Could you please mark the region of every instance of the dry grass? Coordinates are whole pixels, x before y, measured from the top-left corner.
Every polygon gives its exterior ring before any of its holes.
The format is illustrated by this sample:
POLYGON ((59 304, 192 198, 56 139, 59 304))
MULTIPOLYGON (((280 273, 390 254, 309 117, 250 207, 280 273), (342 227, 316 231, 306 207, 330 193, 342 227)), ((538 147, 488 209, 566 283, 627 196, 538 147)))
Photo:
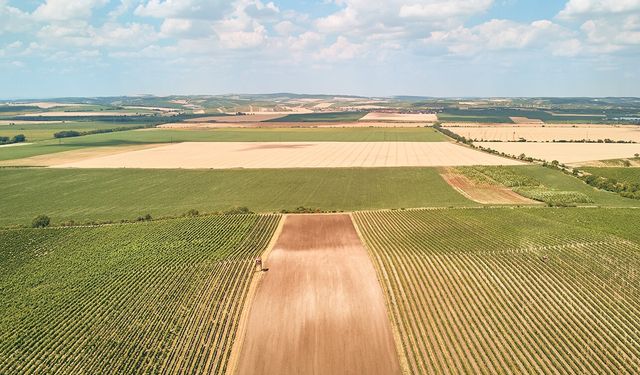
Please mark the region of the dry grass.
POLYGON ((186 142, 147 149, 89 158, 56 165, 58 167, 89 168, 176 168, 199 169, 256 168, 381 167, 414 166, 458 166, 481 165, 520 165, 520 162, 485 153, 448 142, 257 142, 186 142))

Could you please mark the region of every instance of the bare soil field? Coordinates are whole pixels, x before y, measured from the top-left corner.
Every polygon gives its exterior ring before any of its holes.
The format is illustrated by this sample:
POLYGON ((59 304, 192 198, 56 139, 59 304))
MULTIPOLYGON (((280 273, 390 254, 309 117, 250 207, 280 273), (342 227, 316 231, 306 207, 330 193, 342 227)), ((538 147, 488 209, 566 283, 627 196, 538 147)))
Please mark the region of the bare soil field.
POLYGON ((90 117, 113 116, 131 116, 135 114, 134 112, 103 111, 72 112, 56 111, 49 112, 42 112, 23 114, 17 117, 35 117, 39 116, 50 117, 90 117))
POLYGON ((236 374, 370 374, 392 375, 401 373, 400 367, 383 294, 373 266, 349 216, 343 215, 295 215, 286 217, 283 229, 265 264, 268 269, 261 280, 250 308, 244 340, 241 346, 236 374))
POLYGON ((340 122, 336 123, 332 122, 239 122, 196 122, 197 118, 187 122, 162 124, 156 127, 159 128, 184 129, 230 128, 316 128, 320 127, 325 128, 338 128, 355 127, 359 128, 368 127, 417 127, 423 125, 418 123, 398 122, 364 122, 360 121, 348 122, 340 122))
POLYGON ((640 144, 592 143, 542 143, 520 142, 475 142, 476 145, 492 149, 512 155, 519 155, 523 153, 528 156, 549 161, 556 160, 562 163, 578 163, 599 160, 626 158, 633 157, 635 153, 640 153, 640 144))
POLYGON ((569 141, 573 141, 590 140, 595 141, 609 139, 616 141, 625 141, 640 142, 640 126, 627 125, 623 126, 595 125, 570 126, 564 125, 528 126, 514 126, 496 125, 494 126, 446 126, 445 128, 469 139, 476 139, 482 141, 517 141, 521 138, 531 142, 548 142, 564 140, 569 141))
POLYGON ((0 120, 0 126, 7 125, 24 125, 28 124, 35 125, 43 125, 57 123, 62 123, 64 122, 60 120, 46 121, 36 121, 14 120, 0 120))
POLYGON ((44 109, 48 109, 58 107, 70 107, 89 106, 89 104, 64 103, 52 102, 27 102, 25 103, 10 103, 7 105, 12 106, 33 106, 44 109))
POLYGON ((518 165, 523 164, 517 161, 478 151, 448 142, 263 142, 186 142, 98 157, 92 157, 55 166, 65 168, 185 168, 190 169, 265 168, 316 168, 339 167, 385 167, 408 166, 458 166, 481 165, 518 165))
POLYGON ((467 198, 482 204, 540 204, 542 203, 527 198, 520 195, 508 188, 503 186, 490 184, 481 184, 472 180, 455 170, 455 168, 443 168, 440 173, 443 179, 452 187, 467 198))
POLYGON ((253 123, 263 121, 271 120, 283 117, 288 114, 282 113, 261 113, 259 114, 236 115, 230 116, 216 116, 202 117, 185 120, 185 122, 192 123, 253 123))
POLYGON ((541 120, 539 119, 530 119, 526 117, 510 117, 510 118, 514 123, 519 124, 541 124, 545 123, 541 120))
POLYGON ((413 122, 437 122, 437 114, 411 114, 393 113, 375 112, 371 112, 366 115, 359 120, 362 121, 390 121, 413 122))
POLYGON ((160 145, 152 144, 145 144, 143 145, 115 146, 111 146, 88 148, 34 156, 26 158, 12 160, 0 161, 0 166, 30 166, 51 167, 64 164, 77 162, 107 155, 116 155, 129 152, 136 150, 142 150, 157 147, 160 145))

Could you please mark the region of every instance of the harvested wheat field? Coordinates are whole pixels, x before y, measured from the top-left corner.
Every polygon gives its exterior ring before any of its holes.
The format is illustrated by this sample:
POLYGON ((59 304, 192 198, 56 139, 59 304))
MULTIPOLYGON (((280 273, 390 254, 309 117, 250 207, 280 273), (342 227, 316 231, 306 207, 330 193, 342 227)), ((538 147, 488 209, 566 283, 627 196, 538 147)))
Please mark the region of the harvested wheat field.
POLYGON ((477 142, 476 145, 506 153, 512 155, 519 155, 523 153, 527 156, 549 161, 556 160, 562 163, 573 163, 633 157, 635 153, 640 153, 640 144, 593 143, 541 143, 519 142, 477 142))
POLYGON ((90 117, 113 116, 131 116, 135 115, 135 112, 101 111, 74 112, 54 111, 49 112, 42 112, 23 114, 17 117, 90 117))
POLYGON ((366 115, 359 120, 364 121, 389 121, 412 122, 437 122, 437 114, 413 114, 395 113, 375 112, 371 112, 366 115))
POLYGON ((364 122, 360 121, 346 122, 239 122, 193 122, 180 122, 163 124, 156 127, 159 128, 184 129, 230 128, 316 128, 320 127, 325 128, 361 128, 370 127, 381 128, 404 127, 418 127, 423 125, 421 124, 405 122, 364 122))
POLYGON ((440 174, 445 181, 458 192, 469 199, 479 203, 486 204, 541 204, 541 203, 522 196, 516 193, 507 187, 496 184, 484 184, 474 181, 458 171, 454 168, 442 168, 440 174))
POLYGON ((401 373, 398 358, 381 288, 371 261, 361 242, 349 215, 296 215, 286 217, 283 229, 264 266, 269 269, 263 276, 251 305, 237 364, 237 374, 349 374, 388 375, 401 373))
POLYGON ((107 155, 115 155, 130 152, 136 150, 141 150, 158 147, 158 144, 143 144, 141 145, 113 146, 93 147, 40 155, 19 159, 0 161, 0 166, 29 166, 48 167, 80 161, 107 155))
POLYGON ((224 116, 215 116, 201 117, 184 120, 188 123, 208 123, 212 122, 215 123, 219 122, 226 123, 233 123, 256 122, 265 121, 285 117, 288 113, 261 113, 257 114, 236 115, 224 116))
POLYGON ((586 140, 595 141, 609 139, 615 141, 640 142, 640 126, 627 125, 623 126, 594 125, 572 126, 561 125, 531 126, 512 126, 497 125, 493 126, 447 126, 445 128, 459 135, 473 140, 484 141, 517 141, 521 139, 532 142, 548 142, 565 140, 568 141, 577 141, 586 140))
POLYGON ((375 167, 416 166, 457 166, 480 165, 518 165, 522 163, 447 142, 262 142, 186 142, 94 158, 57 165, 55 167, 90 168, 184 168, 203 169, 250 168, 375 167))

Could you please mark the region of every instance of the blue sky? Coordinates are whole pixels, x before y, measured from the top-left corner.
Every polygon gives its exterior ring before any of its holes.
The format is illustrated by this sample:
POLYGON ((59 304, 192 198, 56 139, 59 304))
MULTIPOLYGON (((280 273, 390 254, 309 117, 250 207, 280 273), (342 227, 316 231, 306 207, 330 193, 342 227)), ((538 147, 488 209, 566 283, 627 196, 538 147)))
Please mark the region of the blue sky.
POLYGON ((369 95, 486 96, 640 96, 640 0, 271 0, 0 0, 0 97, 9 99, 72 96, 200 94, 289 92, 369 95))

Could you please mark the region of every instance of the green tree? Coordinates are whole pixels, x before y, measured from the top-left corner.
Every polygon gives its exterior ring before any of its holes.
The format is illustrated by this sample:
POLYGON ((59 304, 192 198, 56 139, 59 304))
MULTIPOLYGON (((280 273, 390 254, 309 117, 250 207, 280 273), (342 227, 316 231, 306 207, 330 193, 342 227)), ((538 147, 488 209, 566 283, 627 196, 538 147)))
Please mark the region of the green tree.
POLYGON ((50 224, 50 218, 46 215, 38 215, 32 222, 32 227, 35 228, 44 228, 49 226, 50 224))

